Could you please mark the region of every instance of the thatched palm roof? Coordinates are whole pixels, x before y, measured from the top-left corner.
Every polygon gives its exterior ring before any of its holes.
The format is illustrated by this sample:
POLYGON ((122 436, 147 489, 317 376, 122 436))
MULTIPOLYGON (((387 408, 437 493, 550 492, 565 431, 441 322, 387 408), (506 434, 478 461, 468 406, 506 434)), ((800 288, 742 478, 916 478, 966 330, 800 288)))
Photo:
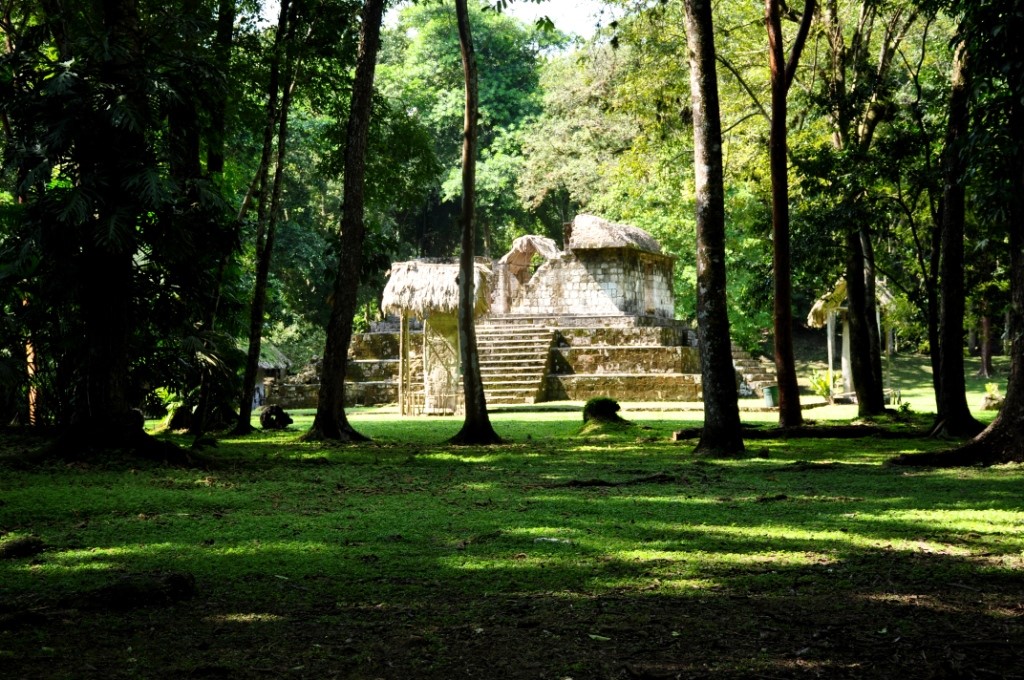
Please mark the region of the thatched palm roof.
POLYGON ((267 370, 273 370, 288 369, 294 364, 283 352, 270 342, 263 340, 260 347, 260 353, 258 361, 258 367, 267 370))
MULTIPOLYGON (((814 328, 821 328, 827 325, 828 316, 842 308, 846 300, 846 279, 840 278, 831 290, 823 295, 814 303, 807 317, 807 324, 814 328)), ((895 298, 884 282, 876 280, 876 296, 879 306, 884 309, 888 308, 895 298)))
MULTIPOLYGON (((392 264, 389 278, 383 292, 381 307, 385 313, 397 313, 406 312, 422 318, 431 313, 453 313, 458 309, 459 301, 458 281, 459 267, 458 262, 430 260, 413 260, 392 264)), ((487 261, 477 258, 474 270, 475 314, 481 314, 489 309, 492 272, 487 261)))
POLYGON ((580 249, 628 248, 647 252, 661 254, 661 248, 657 241, 645 231, 629 225, 614 223, 596 216, 582 214, 576 216, 572 224, 569 248, 574 250, 580 249))

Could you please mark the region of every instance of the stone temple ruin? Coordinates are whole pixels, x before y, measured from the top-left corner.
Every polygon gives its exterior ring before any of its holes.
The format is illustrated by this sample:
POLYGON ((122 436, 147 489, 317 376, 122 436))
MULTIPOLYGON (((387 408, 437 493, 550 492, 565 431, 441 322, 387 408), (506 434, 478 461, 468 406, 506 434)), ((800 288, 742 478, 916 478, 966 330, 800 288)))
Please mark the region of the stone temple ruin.
MULTIPOLYGON (((698 401, 702 399, 699 356, 694 334, 686 324, 674 318, 673 256, 663 253, 658 243, 644 230, 581 214, 566 229, 563 251, 551 239, 533 235, 517 238, 508 253, 494 262, 478 257, 475 270, 477 337, 482 377, 488 406, 583 399, 608 395, 622 401, 698 401)), ((461 410, 462 390, 459 375, 457 308, 457 261, 417 260, 393 264, 382 298, 382 310, 398 319, 397 328, 354 336, 345 391, 350 404, 398 403, 403 414, 449 414, 461 410)), ((315 406, 316 386, 281 383, 270 388, 267 401, 292 407, 315 406)), ((762 363, 737 353, 737 371, 749 393, 775 381, 762 363)))

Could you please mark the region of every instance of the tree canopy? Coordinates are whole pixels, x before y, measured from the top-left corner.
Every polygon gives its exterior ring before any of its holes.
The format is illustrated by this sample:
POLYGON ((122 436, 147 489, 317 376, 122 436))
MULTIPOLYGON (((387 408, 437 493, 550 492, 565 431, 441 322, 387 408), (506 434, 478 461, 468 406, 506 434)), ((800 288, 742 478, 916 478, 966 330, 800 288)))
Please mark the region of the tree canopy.
MULTIPOLYGON (((21 0, 3 4, 0 73, 3 169, 0 179, 0 371, 4 419, 111 428, 152 400, 157 387, 210 409, 236 398, 247 313, 267 326, 258 332, 304 361, 323 347, 344 235, 346 152, 363 3, 355 0, 291 0, 279 24, 258 1, 122 1, 65 5, 21 0), (267 266, 265 310, 254 296, 268 235, 277 242, 267 266), (287 97, 287 154, 283 153, 283 103, 287 97)), ((802 57, 785 73, 789 99, 774 131, 764 6, 720 0, 710 15, 721 131, 724 291, 733 342, 760 350, 783 314, 773 307, 772 208, 768 137, 785 129, 789 146, 774 161, 787 166, 792 300, 781 303, 798 322, 813 300, 844 276, 849 294, 858 402, 866 416, 884 409, 881 358, 894 331, 903 346, 931 353, 937 376, 942 349, 959 357, 967 344, 963 332, 940 334, 943 305, 962 295, 967 328, 1015 338, 1019 174, 1021 62, 1014 34, 1023 14, 1017 1, 903 0, 825 0, 799 8, 778 4, 776 50, 787 55, 798 35, 807 42, 802 57), (950 142, 955 47, 966 53, 969 75, 960 141, 950 142), (963 188, 963 235, 950 231, 949 154, 960 160, 955 183, 963 188), (879 328, 874 289, 882 280, 895 297, 879 328), (961 267, 951 260, 960 243, 968 254, 961 267)), ((698 318, 697 213, 693 107, 685 2, 607 0, 618 18, 584 41, 512 17, 505 2, 468 2, 479 67, 478 161, 474 183, 478 251, 496 257, 521 233, 561 235, 561 225, 582 209, 647 229, 676 257, 677 315, 692 322, 698 318)), ((452 256, 459 252, 458 206, 462 196, 463 80, 455 7, 446 1, 393 6, 384 24, 368 121, 362 245, 350 314, 358 329, 377 313, 375 302, 389 262, 413 256, 452 256)))

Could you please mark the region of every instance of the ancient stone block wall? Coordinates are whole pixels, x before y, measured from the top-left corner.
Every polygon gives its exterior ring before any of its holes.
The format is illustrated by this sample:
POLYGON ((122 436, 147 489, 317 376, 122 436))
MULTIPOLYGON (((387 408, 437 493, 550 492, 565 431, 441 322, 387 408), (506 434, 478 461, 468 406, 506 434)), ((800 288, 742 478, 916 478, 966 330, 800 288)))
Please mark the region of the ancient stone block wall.
POLYGON ((663 375, 550 375, 546 380, 546 400, 577 400, 581 401, 600 396, 609 396, 622 401, 700 401, 702 397, 700 375, 661 374, 663 375))
POLYGON ((587 347, 552 349, 551 374, 591 374, 595 375, 608 374, 694 374, 700 372, 700 362, 698 349, 690 347, 587 347))
POLYGON ((510 312, 514 314, 542 316, 595 315, 645 315, 669 319, 674 317, 674 295, 672 285, 672 257, 626 249, 573 250, 543 264, 517 294, 511 303, 510 312))

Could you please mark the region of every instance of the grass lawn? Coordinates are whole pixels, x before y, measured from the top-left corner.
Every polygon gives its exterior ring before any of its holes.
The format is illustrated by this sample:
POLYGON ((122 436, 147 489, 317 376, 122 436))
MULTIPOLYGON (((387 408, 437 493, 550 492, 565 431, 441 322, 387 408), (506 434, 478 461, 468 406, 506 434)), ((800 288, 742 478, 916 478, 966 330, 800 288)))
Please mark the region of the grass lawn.
MULTIPOLYGON (((622 414, 636 427, 580 436, 579 410, 499 411, 491 419, 508 444, 489 448, 452 448, 443 443, 462 424, 458 418, 398 418, 391 409, 354 410, 349 418, 373 443, 331 447, 297 442, 312 416, 300 411, 287 431, 219 441, 208 470, 180 469, 125 459, 19 468, 18 457, 41 443, 18 431, 0 434, 0 549, 33 536, 42 541, 42 552, 0 559, 0 677, 7 678, 811 678, 1024 678, 1024 468, 1017 466, 955 470, 891 468, 882 464, 890 455, 948 447, 949 443, 906 435, 930 422, 926 416, 885 424, 895 436, 854 439, 772 439, 748 441, 751 456, 738 460, 699 460, 691 454, 695 441, 671 442, 672 431, 700 425, 700 412, 684 405, 629 404, 622 414)), ((920 361, 899 361, 895 373, 914 412, 928 411, 930 394, 920 361)), ((822 424, 852 420, 854 406, 820 406, 805 413, 822 424)), ((772 424, 777 416, 747 399, 743 418, 751 424, 772 424)), ((984 382, 974 382, 970 404, 980 403, 984 382)))

